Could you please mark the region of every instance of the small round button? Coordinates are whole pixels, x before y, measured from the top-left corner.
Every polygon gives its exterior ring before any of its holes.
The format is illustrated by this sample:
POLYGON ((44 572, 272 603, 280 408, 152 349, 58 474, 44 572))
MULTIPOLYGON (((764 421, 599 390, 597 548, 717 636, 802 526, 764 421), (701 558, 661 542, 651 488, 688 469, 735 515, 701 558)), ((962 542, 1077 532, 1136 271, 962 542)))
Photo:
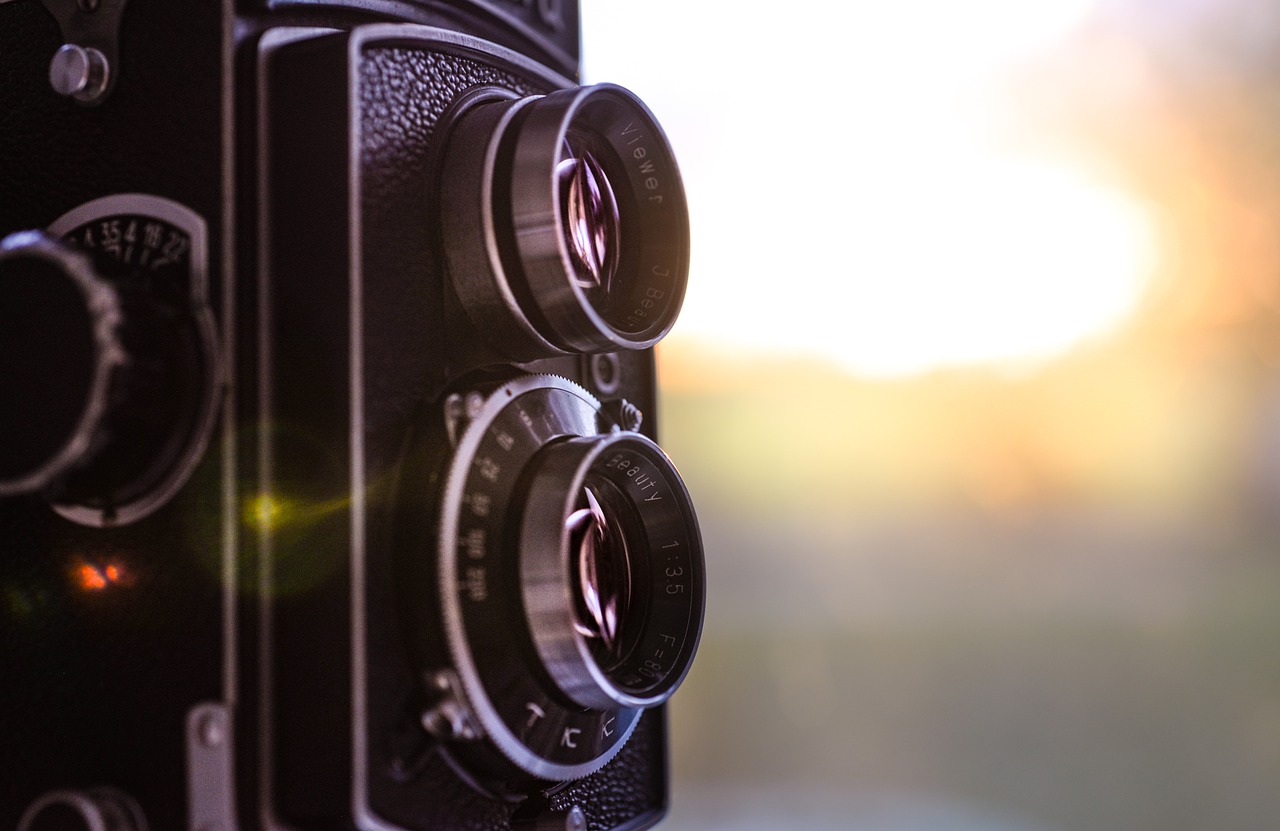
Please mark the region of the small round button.
POLYGON ((66 44, 59 48, 50 62, 49 77, 51 87, 59 94, 86 103, 93 102, 105 92, 110 78, 109 65, 105 55, 97 49, 71 44, 66 44))

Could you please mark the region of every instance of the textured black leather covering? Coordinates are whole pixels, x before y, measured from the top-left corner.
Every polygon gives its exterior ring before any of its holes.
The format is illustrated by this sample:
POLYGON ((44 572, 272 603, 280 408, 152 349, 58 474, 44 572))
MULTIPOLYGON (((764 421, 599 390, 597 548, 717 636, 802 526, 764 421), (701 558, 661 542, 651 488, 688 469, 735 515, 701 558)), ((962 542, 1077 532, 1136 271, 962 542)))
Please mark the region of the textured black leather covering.
MULTIPOLYGON (((556 89, 552 74, 457 45, 418 46, 407 43, 375 45, 365 50, 358 70, 364 271, 380 290, 364 292, 366 333, 365 367, 370 379, 412 376, 429 377, 440 353, 407 354, 389 334, 415 327, 413 317, 424 309, 439 308, 443 276, 435 208, 440 139, 436 132, 447 109, 462 93, 479 86, 497 86, 525 96, 556 89)), ((644 827, 660 818, 666 803, 665 717, 661 709, 647 714, 617 757, 598 773, 570 785, 550 800, 553 810, 579 804, 592 830, 644 827)), ((373 785, 389 818, 415 821, 429 827, 493 830, 509 828, 513 807, 481 797, 455 777, 442 763, 436 763, 418 781, 427 787, 397 788, 373 785)), ((389 423, 397 420, 423 390, 377 388, 365 413, 383 413, 389 423)), ((376 423, 365 435, 371 466, 400 452, 403 441, 390 429, 381 447, 376 423)), ((649 372, 632 372, 631 398, 652 413, 651 354, 634 356, 649 372)), ((574 374, 559 365, 545 371, 574 374)), ((371 702, 371 719, 378 720, 377 704, 371 702)), ((373 770, 386 769, 374 759, 373 770)))

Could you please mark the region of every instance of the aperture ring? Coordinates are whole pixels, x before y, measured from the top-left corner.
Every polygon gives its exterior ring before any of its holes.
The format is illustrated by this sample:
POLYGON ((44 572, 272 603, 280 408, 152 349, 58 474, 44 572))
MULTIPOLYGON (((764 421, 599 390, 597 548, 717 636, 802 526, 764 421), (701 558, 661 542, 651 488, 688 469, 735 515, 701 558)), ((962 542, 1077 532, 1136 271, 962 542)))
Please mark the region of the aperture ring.
POLYGON ((463 432, 448 474, 442 501, 438 555, 441 599, 447 643, 470 710, 481 724, 485 736, 510 762, 535 778, 556 781, 580 778, 599 769, 620 750, 641 716, 638 709, 581 710, 553 688, 543 687, 545 675, 530 644, 520 608, 516 552, 504 543, 505 525, 512 515, 519 473, 546 443, 567 436, 591 435, 597 428, 598 402, 582 388, 566 380, 550 376, 524 376, 491 394, 463 432))

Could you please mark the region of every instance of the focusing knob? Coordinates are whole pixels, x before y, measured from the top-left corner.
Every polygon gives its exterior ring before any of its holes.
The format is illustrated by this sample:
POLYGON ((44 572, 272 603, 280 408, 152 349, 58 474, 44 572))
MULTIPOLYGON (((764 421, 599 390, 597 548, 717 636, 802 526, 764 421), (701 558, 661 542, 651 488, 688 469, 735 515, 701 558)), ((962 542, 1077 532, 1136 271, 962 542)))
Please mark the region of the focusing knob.
POLYGON ((88 256, 37 231, 13 234, 0 242, 0 496, 41 491, 84 464, 107 440, 105 427, 115 390, 130 361, 120 339, 123 314, 117 289, 95 272, 88 256))
POLYGON ((110 787, 100 787, 84 790, 60 790, 47 793, 31 804, 19 820, 16 831, 146 831, 148 827, 145 817, 136 801, 126 793, 110 787))
POLYGON ((0 496, 39 493, 66 517, 90 525, 108 526, 138 520, 165 502, 191 473, 207 438, 219 372, 207 308, 195 307, 179 288, 122 263, 91 254, 42 232, 28 231, 0 239, 0 496))

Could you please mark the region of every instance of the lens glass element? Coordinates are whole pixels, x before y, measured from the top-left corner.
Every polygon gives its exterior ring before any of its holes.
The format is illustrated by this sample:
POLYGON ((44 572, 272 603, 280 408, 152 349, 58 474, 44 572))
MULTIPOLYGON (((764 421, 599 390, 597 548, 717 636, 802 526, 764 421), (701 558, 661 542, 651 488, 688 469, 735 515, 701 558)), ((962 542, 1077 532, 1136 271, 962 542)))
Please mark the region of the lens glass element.
POLYGON ((624 661, 634 644, 634 626, 628 626, 628 616, 636 601, 632 576, 634 567, 631 538, 636 538, 635 522, 625 520, 625 497, 607 481, 594 481, 581 489, 585 506, 571 513, 566 522, 569 538, 571 565, 574 569, 574 629, 587 640, 597 664, 608 674, 624 661))
POLYGON ((579 704, 592 709, 647 708, 664 702, 683 679, 698 643, 704 599, 704 571, 701 543, 691 502, 677 472, 659 448, 641 434, 618 430, 606 435, 567 439, 547 445, 534 460, 520 536, 521 587, 530 631, 542 665, 564 694, 579 704))
MULTIPOLYGON (((438 648, 440 623, 468 708, 502 757, 538 779, 563 781, 593 773, 619 750, 646 709, 662 705, 683 681, 698 646, 705 601, 705 569, 701 539, 691 498, 672 462, 650 438, 627 429, 601 430, 614 419, 587 390, 554 375, 517 377, 468 408, 469 423, 457 440, 445 477, 427 466, 409 465, 401 523, 410 536, 400 549, 413 552, 413 537, 437 536, 436 567, 410 555, 404 564, 415 581, 436 579, 439 603, 405 603, 417 645, 425 655, 438 648), (441 477, 445 482, 437 513, 432 504, 441 477)), ((421 440, 435 449, 441 437, 432 431, 421 440)), ((475 759, 483 767, 495 760, 475 759)))
POLYGON ((602 313, 606 312, 612 283, 617 269, 620 247, 620 219, 616 200, 608 176, 594 155, 571 138, 565 141, 562 160, 558 163, 556 172, 565 239, 574 269, 573 279, 592 304, 602 313))

